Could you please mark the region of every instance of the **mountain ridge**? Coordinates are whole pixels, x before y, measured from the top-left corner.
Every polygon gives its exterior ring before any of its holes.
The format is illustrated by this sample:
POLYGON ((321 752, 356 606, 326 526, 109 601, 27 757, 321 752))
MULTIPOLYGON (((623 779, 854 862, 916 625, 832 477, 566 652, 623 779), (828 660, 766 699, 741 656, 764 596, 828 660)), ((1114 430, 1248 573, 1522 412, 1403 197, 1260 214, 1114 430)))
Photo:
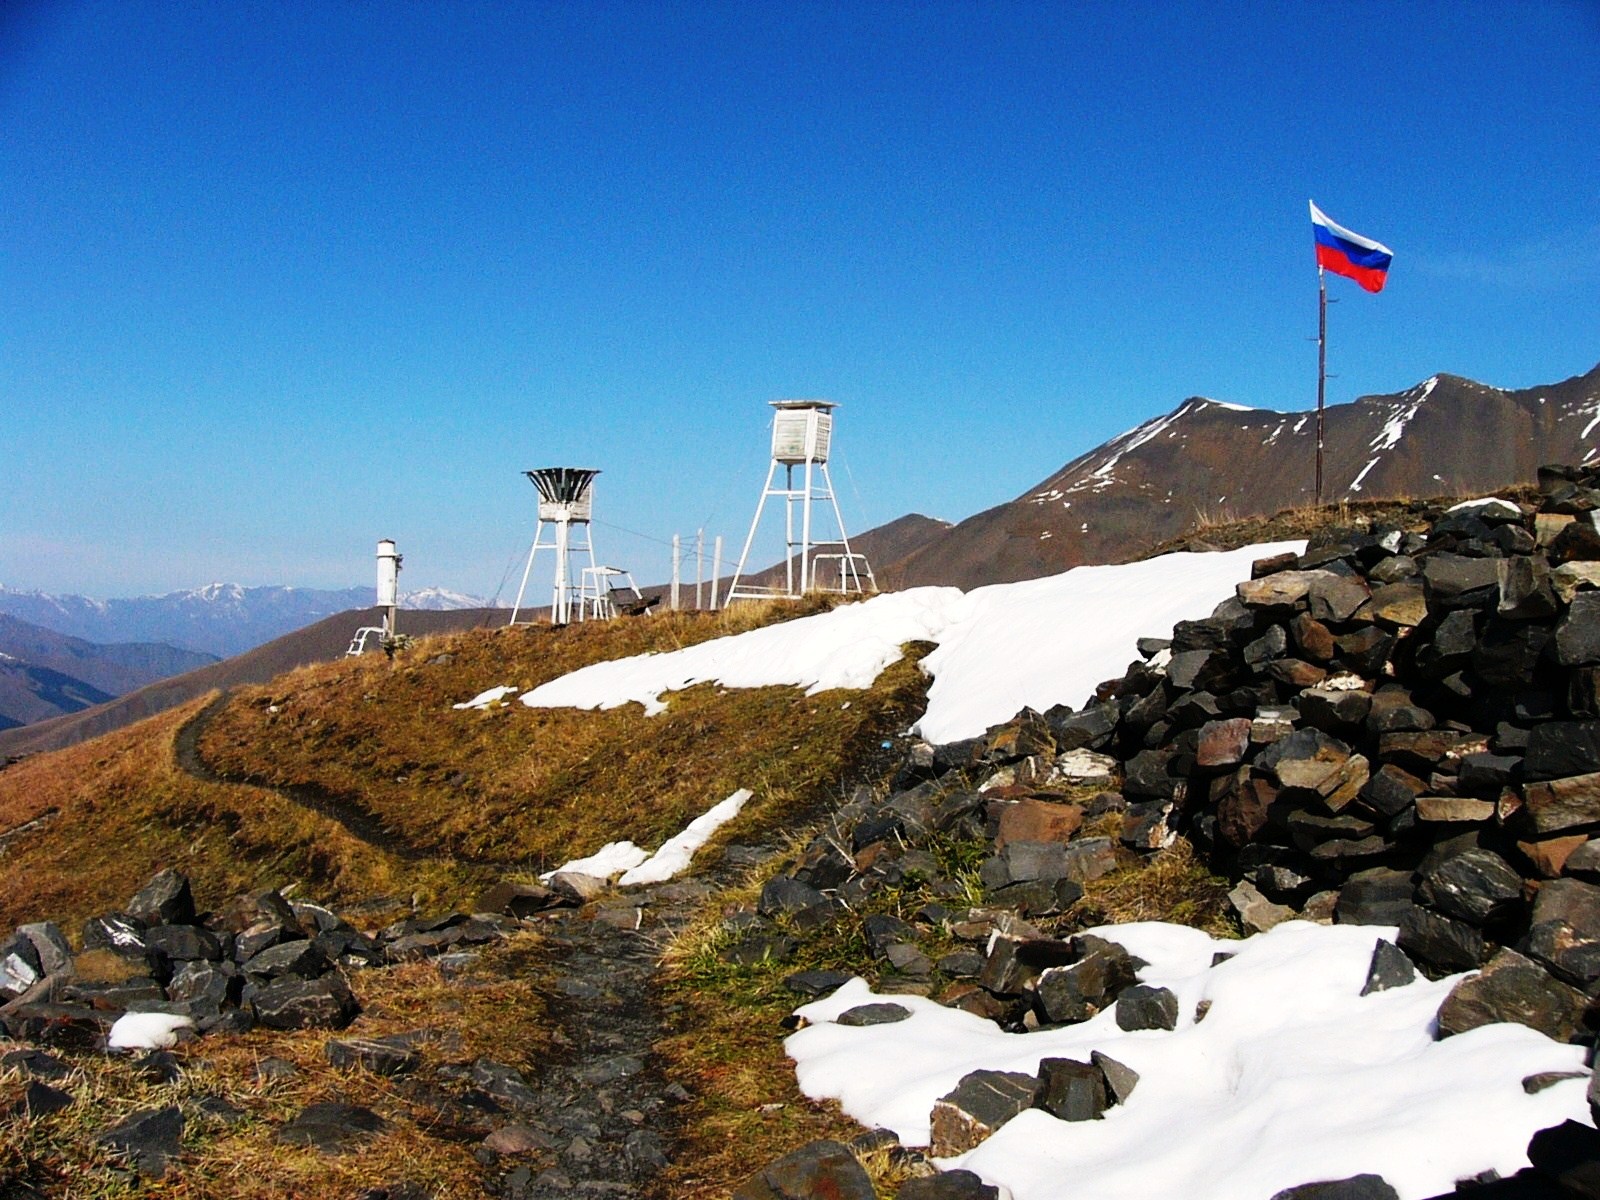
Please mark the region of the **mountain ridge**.
MULTIPOLYGON (((1256 409, 1194 396, 1076 457, 1012 500, 975 514, 888 567, 883 573, 894 586, 949 584, 965 587, 1048 575, 1083 564, 1127 561, 1189 526, 1223 516, 1265 515, 1314 503, 1315 412, 1256 409)), ((1436 374, 1400 392, 1368 396, 1326 409, 1324 501, 1477 494, 1533 479, 1538 466, 1548 462, 1591 463, 1600 452, 1600 370, 1600 364, 1585 374, 1533 388, 1503 389, 1446 373, 1436 374)))
MULTIPOLYGON (((235 583, 214 582, 198 587, 151 595, 101 600, 74 594, 58 594, 0 586, 0 612, 64 635, 95 643, 158 642, 223 659, 239 654, 333 614, 372 606, 375 591, 370 585, 328 590, 287 585, 246 586, 235 583)), ((413 611, 442 611, 488 607, 482 599, 441 588, 428 588, 401 594, 401 607, 413 611)))

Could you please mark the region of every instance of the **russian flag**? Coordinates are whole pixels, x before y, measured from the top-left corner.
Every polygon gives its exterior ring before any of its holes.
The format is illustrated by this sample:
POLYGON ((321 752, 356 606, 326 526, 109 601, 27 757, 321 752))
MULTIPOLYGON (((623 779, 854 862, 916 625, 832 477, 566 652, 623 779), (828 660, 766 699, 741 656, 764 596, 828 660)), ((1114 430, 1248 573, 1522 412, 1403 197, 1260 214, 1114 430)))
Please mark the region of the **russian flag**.
POLYGON ((1368 292, 1376 293, 1382 290, 1393 253, 1382 244, 1341 227, 1332 221, 1311 201, 1310 210, 1314 233, 1316 260, 1321 268, 1353 280, 1368 292))

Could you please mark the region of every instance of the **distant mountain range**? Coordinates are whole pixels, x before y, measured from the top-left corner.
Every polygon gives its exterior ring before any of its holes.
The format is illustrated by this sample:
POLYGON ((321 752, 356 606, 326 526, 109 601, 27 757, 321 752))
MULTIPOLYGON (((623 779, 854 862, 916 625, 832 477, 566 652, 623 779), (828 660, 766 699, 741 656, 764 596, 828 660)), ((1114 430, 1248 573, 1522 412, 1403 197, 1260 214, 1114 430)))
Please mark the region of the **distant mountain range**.
MULTIPOLYGON (((1266 515, 1313 502, 1316 414, 1258 410, 1196 397, 1080 456, 1015 499, 962 521, 877 572, 881 583, 897 587, 944 583, 967 587, 1055 574, 1074 565, 1127 561, 1209 519, 1266 515)), ((1326 409, 1324 501, 1479 494, 1517 482, 1531 482, 1539 464, 1590 462, 1600 455, 1600 370, 1550 385, 1512 391, 1441 373, 1399 393, 1367 397, 1326 409)))
MULTIPOLYGON (((58 595, 0 587, 0 612, 55 632, 97 643, 156 642, 210 656, 230 657, 336 613, 371 606, 375 590, 369 586, 332 590, 289 587, 245 587, 235 584, 215 583, 196 589, 125 599, 97 600, 77 595, 58 595)), ((484 600, 435 587, 402 594, 402 608, 438 611, 486 607, 484 600)))
POLYGON ((100 645, 49 630, 0 613, 0 729, 12 728, 98 705, 164 677, 188 672, 217 661, 215 656, 148 642, 100 645))

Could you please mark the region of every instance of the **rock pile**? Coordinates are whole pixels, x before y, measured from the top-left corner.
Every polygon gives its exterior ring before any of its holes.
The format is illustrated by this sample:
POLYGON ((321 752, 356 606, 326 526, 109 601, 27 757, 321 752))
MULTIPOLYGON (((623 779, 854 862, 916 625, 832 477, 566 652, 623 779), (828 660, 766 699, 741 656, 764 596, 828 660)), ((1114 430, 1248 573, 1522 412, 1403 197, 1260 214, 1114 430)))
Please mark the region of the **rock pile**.
POLYGON ((1600 719, 1600 546, 1600 473, 1547 467, 1540 472, 1541 502, 1533 512, 1497 499, 1456 506, 1420 535, 1390 530, 1332 531, 1295 558, 1264 561, 1208 619, 1179 624, 1169 644, 1146 643, 1147 657, 1101 691, 1098 709, 1114 727, 1091 743, 1122 760, 1131 841, 1154 847, 1182 830, 1239 884, 1232 897, 1247 928, 1263 928, 1296 913, 1358 923, 1399 925, 1399 947, 1430 976, 1488 967, 1454 996, 1441 1017, 1447 1034, 1499 1019, 1521 1020, 1562 1041, 1593 1036, 1584 1024, 1589 998, 1600 991, 1600 842, 1600 719))
MULTIPOLYGON (((1497 1021, 1518 1021, 1561 1041, 1594 1042, 1600 992, 1600 468, 1541 468, 1538 505, 1477 501, 1440 513, 1425 534, 1385 528, 1331 529, 1300 554, 1263 561, 1207 619, 1180 623, 1169 639, 1143 639, 1126 675, 1102 685, 1085 710, 1028 711, 968 742, 913 748, 885 799, 860 790, 748 911, 729 918, 729 959, 788 958, 814 929, 858 920, 884 992, 915 991, 1020 1030, 1081 1021, 1113 1006, 1122 1029, 1172 1028, 1172 997, 1136 983, 1137 962, 1117 946, 1058 927, 1088 882, 1185 838, 1236 884, 1230 898, 1247 932, 1291 918, 1399 926, 1398 946, 1379 945, 1368 989, 1482 968, 1455 988, 1440 1013, 1441 1037, 1497 1021), (959 880, 941 874, 939 845, 981 839, 983 902, 975 907, 959 880), (918 879, 937 900, 906 919, 854 915, 877 891, 918 879), (927 948, 947 935, 968 947, 936 957, 927 948)), ((1038 1105, 1086 1120, 1124 1096, 1113 1064, 1059 1062, 1034 1077, 964 1079, 934 1114, 935 1154, 958 1153, 1021 1109, 1038 1105)), ((843 971, 804 971, 786 980, 799 996, 820 995, 845 980, 843 971)))
POLYGON ((90 918, 83 926, 80 951, 75 952, 60 927, 49 921, 19 926, 0 948, 0 1028, 13 1039, 71 1049, 103 1048, 107 1030, 126 1013, 159 1013, 187 1019, 199 1033, 242 1031, 256 1025, 278 1029, 345 1028, 361 1010, 346 977, 353 970, 422 957, 437 957, 500 938, 514 920, 490 914, 404 919, 374 934, 364 933, 322 905, 286 899, 276 891, 262 890, 235 897, 215 913, 197 913, 188 878, 170 868, 155 875, 121 910, 90 918))

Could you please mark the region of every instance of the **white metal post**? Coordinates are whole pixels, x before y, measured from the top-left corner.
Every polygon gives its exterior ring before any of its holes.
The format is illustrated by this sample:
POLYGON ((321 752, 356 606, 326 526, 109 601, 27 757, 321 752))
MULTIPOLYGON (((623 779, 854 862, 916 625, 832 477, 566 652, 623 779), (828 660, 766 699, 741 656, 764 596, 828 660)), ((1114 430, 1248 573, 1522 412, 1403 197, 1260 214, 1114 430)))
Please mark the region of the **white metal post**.
POLYGON ((696 533, 695 548, 696 579, 695 584, 695 607, 697 611, 704 609, 703 587, 704 571, 704 531, 701 527, 696 533))
POLYGON ((670 606, 673 611, 678 611, 680 604, 680 571, 681 553, 680 534, 674 533, 672 539, 672 564, 670 594, 670 606))
POLYGON ((569 621, 568 588, 568 571, 569 523, 559 520, 556 524, 556 557, 552 607, 552 620, 554 624, 565 624, 569 621))
POLYGON ((812 480, 812 460, 808 457, 805 464, 805 489, 802 518, 801 573, 800 589, 802 594, 808 592, 811 584, 809 559, 810 555, 811 528, 812 480))
POLYGON ((723 551, 723 537, 719 534, 714 539, 713 567, 711 581, 711 609, 716 612, 719 608, 719 594, 720 579, 723 551))

